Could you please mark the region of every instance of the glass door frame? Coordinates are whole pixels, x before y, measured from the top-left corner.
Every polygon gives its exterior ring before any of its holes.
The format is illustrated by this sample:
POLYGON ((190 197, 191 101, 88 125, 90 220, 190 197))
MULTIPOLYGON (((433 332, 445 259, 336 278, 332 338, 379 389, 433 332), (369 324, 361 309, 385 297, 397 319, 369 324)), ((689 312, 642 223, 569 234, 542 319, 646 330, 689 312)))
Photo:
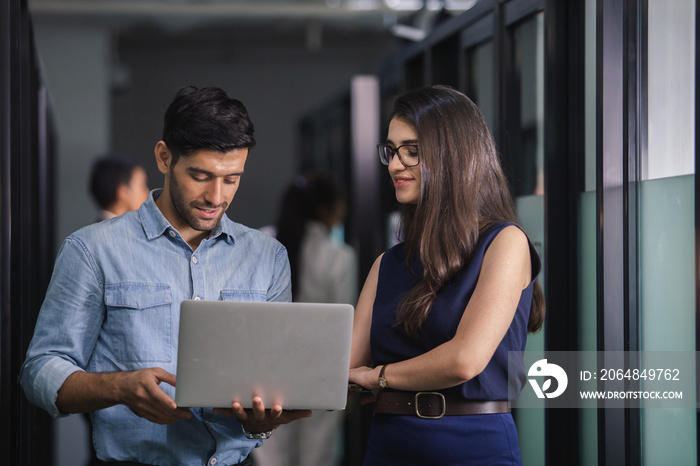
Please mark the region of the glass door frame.
MULTIPOLYGON (((700 33, 698 28, 700 27, 700 0, 696 0, 695 5, 695 106, 695 167, 700 166, 700 33)), ((697 183, 697 176, 694 188, 695 212, 695 266, 696 274, 700 274, 700 237, 697 233, 700 229, 700 183, 697 183)), ((695 282, 695 307, 696 323, 695 331, 696 355, 700 350, 700 317, 700 276, 696 275, 695 282)), ((700 457, 700 410, 697 410, 696 415, 697 436, 696 445, 697 456, 700 457)), ((696 403, 700 403, 700 373, 696 373, 696 403)))
POLYGON ((0 6, 0 89, 3 96, 0 100, 0 174, 0 216, 2 220, 0 227, 0 364, 0 418, 4 434, 0 442, 0 464, 52 464, 52 421, 44 411, 30 404, 17 381, 34 329, 35 323, 53 269, 54 185, 55 135, 50 100, 43 82, 39 58, 36 53, 31 18, 26 1, 10 0, 0 6))
MULTIPOLYGON (((544 4, 545 14, 545 130, 544 147, 545 209, 545 240, 547 279, 547 308, 545 346, 546 351, 579 351, 578 323, 579 319, 579 197, 584 185, 585 137, 585 88, 584 77, 585 27, 584 0, 559 1, 546 0, 544 4)), ((549 409, 544 412, 547 432, 545 450, 547 464, 580 464, 579 413, 574 409, 549 409)))

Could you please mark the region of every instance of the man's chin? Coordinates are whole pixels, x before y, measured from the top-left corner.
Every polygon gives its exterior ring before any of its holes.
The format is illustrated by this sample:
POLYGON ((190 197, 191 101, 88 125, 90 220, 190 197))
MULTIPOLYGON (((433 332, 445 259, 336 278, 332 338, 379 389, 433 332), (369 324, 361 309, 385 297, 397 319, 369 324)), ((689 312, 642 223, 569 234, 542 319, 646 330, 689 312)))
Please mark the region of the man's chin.
POLYGON ((223 215, 222 215, 214 219, 193 219, 189 223, 191 228, 197 231, 209 231, 214 229, 219 223, 223 215))

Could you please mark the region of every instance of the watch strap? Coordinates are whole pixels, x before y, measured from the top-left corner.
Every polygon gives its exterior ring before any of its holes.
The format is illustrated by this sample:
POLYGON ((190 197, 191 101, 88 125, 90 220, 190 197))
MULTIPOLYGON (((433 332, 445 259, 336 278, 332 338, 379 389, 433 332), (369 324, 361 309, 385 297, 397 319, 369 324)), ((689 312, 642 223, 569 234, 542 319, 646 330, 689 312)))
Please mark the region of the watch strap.
POLYGON ((387 379, 386 378, 384 374, 386 368, 388 364, 384 364, 380 369, 379 376, 378 376, 380 388, 385 389, 389 388, 387 379))
POLYGON ((272 433, 272 431, 256 433, 248 432, 242 424, 241 427, 243 433, 246 438, 251 439, 267 439, 271 437, 272 433))

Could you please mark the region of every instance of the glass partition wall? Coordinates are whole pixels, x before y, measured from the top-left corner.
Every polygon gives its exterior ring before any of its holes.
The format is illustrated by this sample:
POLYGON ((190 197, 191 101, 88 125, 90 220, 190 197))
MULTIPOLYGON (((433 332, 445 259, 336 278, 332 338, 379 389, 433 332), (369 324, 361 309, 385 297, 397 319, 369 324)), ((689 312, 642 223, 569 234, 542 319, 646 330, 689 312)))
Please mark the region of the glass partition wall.
MULTIPOLYGON (((618 350, 640 352, 640 368, 654 353, 674 351, 674 357, 695 358, 697 344, 696 295, 695 161, 696 113, 696 2, 689 0, 673 1, 642 0, 627 3, 600 2, 596 3, 596 163, 596 208, 585 217, 596 216, 597 243, 597 349, 608 352, 618 350)), ((655 408, 643 399, 637 408, 597 410, 597 430, 598 460, 618 464, 697 464, 697 410, 687 408, 655 408)), ((683 396, 696 401, 695 371, 688 371, 683 380, 683 396)), ((643 390, 649 385, 641 379, 637 388, 643 390)), ((672 356, 666 356, 669 367, 674 363, 672 356)))
MULTIPOLYGON (((695 275, 695 134, 695 65, 696 2, 692 0, 676 0, 671 4, 662 0, 648 0, 640 15, 642 47, 646 49, 646 63, 639 66, 646 79, 646 119, 639 158, 639 181, 636 187, 638 199, 637 248, 639 273, 637 279, 639 307, 639 345, 641 351, 677 351, 692 354, 696 349, 695 275)), ((640 425, 641 453, 642 464, 697 464, 697 432, 696 409, 661 409, 645 408, 642 404, 640 425)))

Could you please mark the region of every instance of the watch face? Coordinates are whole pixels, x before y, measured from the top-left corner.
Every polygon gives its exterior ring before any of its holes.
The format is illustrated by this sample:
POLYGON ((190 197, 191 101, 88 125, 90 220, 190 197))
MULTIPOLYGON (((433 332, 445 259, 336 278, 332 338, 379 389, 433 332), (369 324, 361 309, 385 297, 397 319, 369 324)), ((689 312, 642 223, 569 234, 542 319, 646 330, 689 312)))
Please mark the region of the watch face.
POLYGON ((381 388, 386 388, 387 386, 387 382, 384 378, 380 378, 379 380, 379 384, 381 388))

